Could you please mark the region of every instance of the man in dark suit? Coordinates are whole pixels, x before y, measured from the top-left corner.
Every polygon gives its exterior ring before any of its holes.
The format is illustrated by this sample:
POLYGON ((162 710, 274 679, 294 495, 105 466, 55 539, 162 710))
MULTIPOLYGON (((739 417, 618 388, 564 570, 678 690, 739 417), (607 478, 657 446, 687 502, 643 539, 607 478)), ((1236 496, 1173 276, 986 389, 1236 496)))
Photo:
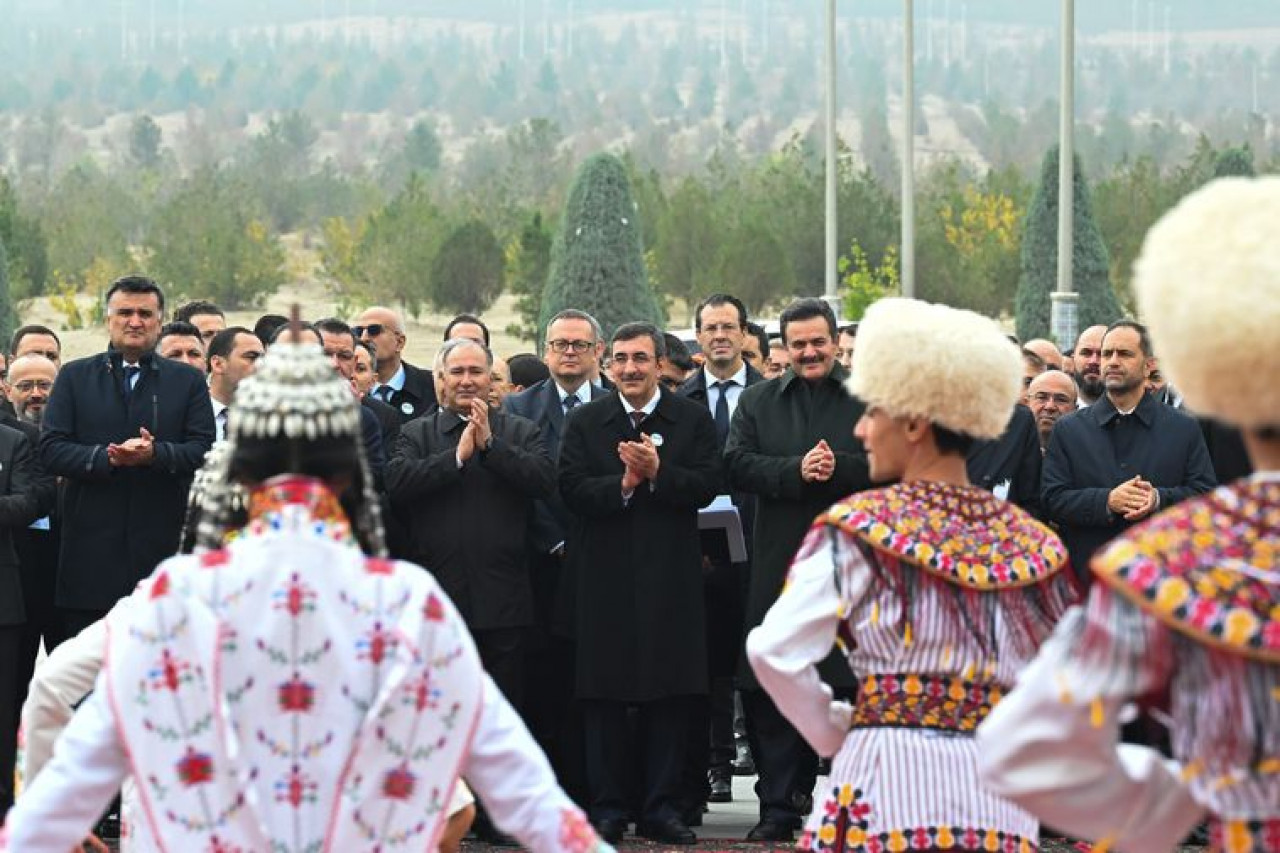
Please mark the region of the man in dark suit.
MULTIPOLYGON (((562 501, 558 489, 535 504, 528 537, 535 623, 530 637, 527 671, 525 720, 548 755, 556 774, 570 795, 586 804, 586 786, 580 709, 574 703, 574 657, 572 637, 572 583, 565 571, 566 543, 575 518, 562 501)), ((503 409, 537 423, 550 458, 557 464, 567 417, 580 406, 608 394, 590 382, 604 348, 599 323, 588 313, 568 308, 551 318, 547 326, 544 358, 550 377, 506 398, 503 409)))
MULTIPOLYGON (((792 364, 777 379, 759 383, 743 392, 732 422, 725 453, 733 488, 756 495, 752 561, 745 620, 746 631, 760 624, 782 589, 790 562, 815 517, 833 502, 870 485, 866 454, 852 432, 865 407, 843 389, 848 372, 836 362, 838 325, 830 307, 819 299, 802 299, 792 303, 780 316, 781 333, 792 364)), ((750 841, 789 842, 805 817, 816 774, 817 756, 759 686, 748 666, 739 666, 739 679, 750 745, 759 775, 760 820, 747 836, 750 841)), ((822 669, 825 682, 839 689, 853 689, 847 664, 832 657, 822 669)))
POLYGON ((431 371, 420 369, 402 360, 402 354, 406 341, 403 321, 398 312, 386 307, 376 306, 363 311, 351 326, 357 338, 371 342, 376 351, 377 382, 369 395, 393 407, 405 422, 434 411, 437 404, 434 380, 431 371))
POLYGON ((1003 434, 995 440, 975 441, 967 456, 967 470, 970 481, 976 486, 987 490, 1017 505, 1038 518, 1042 515, 1039 500, 1042 456, 1035 419, 1026 405, 1020 403, 1016 406, 1003 434))
POLYGON ((0 425, 0 820, 13 802, 12 782, 20 711, 34 662, 34 650, 28 654, 24 628, 27 618, 24 595, 25 585, 14 540, 25 533, 30 525, 41 517, 47 517, 53 507, 56 487, 52 478, 43 474, 27 432, 14 426, 0 425))
POLYGON ((9 398, 17 415, 0 414, 0 425, 21 431, 27 439, 32 466, 39 472, 41 514, 27 526, 13 531, 13 541, 21 574, 21 601, 25 616, 19 648, 15 713, 21 709, 42 642, 50 651, 64 639, 55 604, 58 551, 54 513, 57 491, 56 479, 44 475, 37 455, 40 437, 39 423, 57 374, 57 365, 43 354, 29 353, 11 359, 9 366, 9 398))
MULTIPOLYGON (((732 762, 735 757, 733 675, 741 655, 746 582, 751 564, 731 562, 723 534, 702 533, 704 596, 710 683, 709 702, 701 706, 697 723, 692 726, 686 777, 687 817, 697 821, 704 803, 732 801, 732 762)), ((744 389, 764 380, 760 373, 745 363, 742 355, 748 320, 746 306, 732 295, 714 294, 701 302, 695 313, 695 328, 699 345, 705 357, 704 365, 682 385, 679 393, 707 407, 713 417, 721 454, 728 436, 731 418, 744 389)), ((740 512, 744 533, 749 537, 754 514, 754 498, 740 492, 732 497, 740 512)))
POLYGON ((527 525, 535 500, 545 498, 555 487, 555 470, 533 421, 490 408, 487 401, 493 356, 486 347, 468 339, 447 342, 436 358, 441 378, 441 408, 404 426, 387 468, 386 482, 393 509, 408 522, 407 557, 431 571, 457 606, 472 633, 485 666, 509 701, 519 710, 524 686, 524 634, 534 621, 528 566, 527 525))
POLYGON ((65 489, 57 599, 68 637, 100 618, 163 559, 176 553, 190 480, 214 441, 213 413, 203 373, 186 365, 155 356, 154 350, 163 318, 163 293, 153 280, 131 275, 114 282, 108 290, 106 307, 110 346, 106 352, 69 363, 61 370, 46 408, 40 450, 46 472, 63 478, 65 489))
POLYGON ((1100 546, 1152 513, 1215 487, 1216 479, 1200 428, 1191 416, 1161 403, 1146 391, 1145 380, 1152 350, 1145 326, 1122 319, 1107 329, 1103 338, 1101 371, 1105 392, 1094 404, 1064 416, 1053 429, 1042 470, 1042 503, 1048 520, 1057 524, 1078 579, 1087 587, 1090 581, 1089 559, 1100 546))
POLYGON ((649 323, 621 325, 612 338, 613 378, 619 390, 584 406, 568 419, 560 456, 560 491, 567 506, 584 520, 569 531, 568 558, 577 587, 577 689, 584 706, 591 817, 605 838, 615 844, 625 832, 634 774, 644 779, 638 826, 640 835, 663 844, 692 844, 697 839, 681 819, 681 783, 691 704, 708 689, 697 511, 720 491, 722 470, 712 418, 703 405, 659 389, 660 360, 665 349, 662 333, 649 323), (627 707, 636 707, 643 746, 638 769, 627 765, 627 707))
POLYGON ((225 438, 230 411, 235 392, 241 381, 253 373, 259 360, 265 353, 265 348, 258 337, 245 327, 233 326, 216 333, 209 342, 207 353, 207 366, 210 396, 214 414, 217 441, 225 438))

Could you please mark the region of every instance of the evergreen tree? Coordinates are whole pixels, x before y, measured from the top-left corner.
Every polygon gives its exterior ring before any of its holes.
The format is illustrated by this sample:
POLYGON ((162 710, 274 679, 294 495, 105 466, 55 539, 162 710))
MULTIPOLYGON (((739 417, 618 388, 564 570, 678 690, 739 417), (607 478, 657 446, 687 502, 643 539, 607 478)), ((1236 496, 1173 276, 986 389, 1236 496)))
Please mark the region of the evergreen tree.
POLYGON ((504 260, 502 248, 490 227, 480 220, 471 220, 459 226, 446 237, 432 264, 431 279, 431 300, 436 307, 452 312, 478 314, 490 306, 500 294, 503 286, 504 260))
POLYGON ((1214 177, 1254 177, 1256 174, 1253 161, 1253 153, 1247 144, 1242 147, 1227 148, 1218 153, 1214 165, 1214 177))
MULTIPOLYGON (((1044 158, 1040 181, 1026 218, 1021 247, 1021 271, 1015 303, 1017 334, 1022 340, 1050 335, 1051 293, 1056 288, 1057 270, 1058 185, 1059 149, 1055 145, 1044 158)), ((1078 299, 1078 328, 1110 323, 1121 317, 1122 313, 1110 280, 1109 255, 1093 216, 1090 195, 1077 157, 1073 165, 1073 280, 1078 299)))
POLYGON ((574 180, 553 250, 551 268, 538 327, 543 330, 552 315, 570 306, 591 313, 600 323, 607 339, 622 323, 633 321, 663 322, 663 313, 648 281, 637 211, 624 165, 614 155, 596 154, 583 163, 574 180))
POLYGON ((3 240, 0 240, 0 340, 9 341, 18 324, 9 289, 8 262, 8 255, 3 240))
POLYGON ((532 218, 524 225, 518 238, 509 245, 507 252, 507 268, 511 291, 517 298, 516 309, 520 322, 509 325, 507 332, 517 337, 536 342, 538 338, 538 323, 544 291, 550 266, 553 236, 544 224, 541 213, 536 211, 532 218))

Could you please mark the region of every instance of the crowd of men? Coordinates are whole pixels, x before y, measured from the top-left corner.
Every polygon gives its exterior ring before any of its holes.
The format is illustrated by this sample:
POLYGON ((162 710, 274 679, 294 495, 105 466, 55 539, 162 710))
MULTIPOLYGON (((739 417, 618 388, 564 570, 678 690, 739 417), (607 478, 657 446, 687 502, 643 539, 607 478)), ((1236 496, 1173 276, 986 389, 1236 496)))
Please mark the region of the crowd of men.
MULTIPOLYGON (((694 348, 646 323, 625 323, 607 338, 591 314, 568 308, 550 319, 538 355, 496 356, 484 320, 465 314, 451 320, 429 368, 405 362, 406 327, 398 311, 375 306, 350 319, 318 318, 304 327, 362 403, 362 439, 387 521, 391 553, 430 569, 464 616, 486 668, 546 751, 560 780, 610 843, 631 829, 659 843, 691 844, 708 803, 730 800, 739 729, 757 774, 760 814, 749 840, 789 842, 808 814, 818 758, 744 666, 743 639, 779 597, 791 559, 814 518, 839 498, 871 486, 866 452, 852 431, 864 407, 843 389, 858 334, 819 299, 799 299, 782 311, 773 341, 734 296, 718 293, 696 306, 694 348), (700 510, 720 494, 730 496, 747 535, 747 557, 734 559, 723 533, 699 526, 700 510)), ((265 315, 252 327, 228 326, 219 307, 202 301, 180 307, 167 324, 164 292, 146 277, 125 277, 106 294, 107 350, 63 365, 58 334, 44 326, 23 326, 9 342, 0 444, 0 769, 13 766, 20 709, 38 655, 95 622, 178 547, 190 479, 236 415, 236 388, 275 341, 291 333, 283 316, 265 315)), ((1025 396, 1002 438, 975 446, 969 457, 970 480, 1016 502, 1059 531, 1081 582, 1092 553, 1138 521, 1243 472, 1229 431, 1183 411, 1176 391, 1163 383, 1146 329, 1132 320, 1085 329, 1067 353, 1044 339, 1024 342, 1025 396)), ((822 674, 837 691, 854 691, 849 669, 833 656, 822 674)), ((12 799, 7 769, 0 773, 0 816, 12 799)), ((499 842, 498 831, 481 818, 481 834, 499 842)))

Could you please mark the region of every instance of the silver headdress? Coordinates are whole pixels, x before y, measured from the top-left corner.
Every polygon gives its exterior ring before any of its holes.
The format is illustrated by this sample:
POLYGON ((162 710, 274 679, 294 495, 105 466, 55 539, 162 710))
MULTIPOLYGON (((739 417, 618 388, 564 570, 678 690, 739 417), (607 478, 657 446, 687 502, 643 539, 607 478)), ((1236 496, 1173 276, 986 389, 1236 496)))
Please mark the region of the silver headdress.
POLYGON ((387 555, 379 505, 363 446, 360 404, 347 383, 335 373, 319 346, 312 343, 273 343, 252 374, 238 385, 228 419, 227 438, 210 451, 198 482, 203 492, 193 493, 191 500, 201 504, 188 509, 198 513, 196 544, 198 548, 220 548, 237 510, 243 508, 244 494, 240 486, 230 481, 229 472, 238 444, 245 439, 277 439, 285 443, 312 441, 323 438, 349 438, 355 447, 363 483, 363 499, 356 518, 351 519, 359 539, 377 556, 387 555))

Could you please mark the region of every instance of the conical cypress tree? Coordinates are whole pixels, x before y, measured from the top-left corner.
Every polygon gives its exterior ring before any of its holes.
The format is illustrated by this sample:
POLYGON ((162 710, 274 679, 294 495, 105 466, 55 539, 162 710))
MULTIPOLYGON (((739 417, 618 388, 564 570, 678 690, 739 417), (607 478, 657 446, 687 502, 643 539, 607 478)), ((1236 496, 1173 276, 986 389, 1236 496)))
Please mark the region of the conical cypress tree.
MULTIPOLYGON (((1023 231, 1021 251, 1021 271, 1015 304, 1017 333, 1022 340, 1050 336, 1051 292, 1056 288, 1057 268, 1058 188, 1059 150, 1055 145, 1046 155, 1042 168, 1041 181, 1032 200, 1023 231)), ((1109 277, 1109 254, 1093 216, 1090 195, 1082 174, 1079 161, 1076 157, 1073 164, 1073 283, 1078 295, 1078 328, 1110 323, 1123 316, 1109 277)))
POLYGON ((646 320, 662 326, 663 312, 646 276, 638 214, 625 168, 619 159, 609 154, 596 154, 581 165, 572 185, 559 231, 553 246, 550 271, 541 306, 538 329, 543 330, 554 313, 570 307, 590 312, 599 321, 607 338, 622 323, 646 320))
POLYGON ((3 240, 0 240, 0 341, 6 346, 17 326, 17 318, 11 298, 8 271, 8 256, 3 240))

